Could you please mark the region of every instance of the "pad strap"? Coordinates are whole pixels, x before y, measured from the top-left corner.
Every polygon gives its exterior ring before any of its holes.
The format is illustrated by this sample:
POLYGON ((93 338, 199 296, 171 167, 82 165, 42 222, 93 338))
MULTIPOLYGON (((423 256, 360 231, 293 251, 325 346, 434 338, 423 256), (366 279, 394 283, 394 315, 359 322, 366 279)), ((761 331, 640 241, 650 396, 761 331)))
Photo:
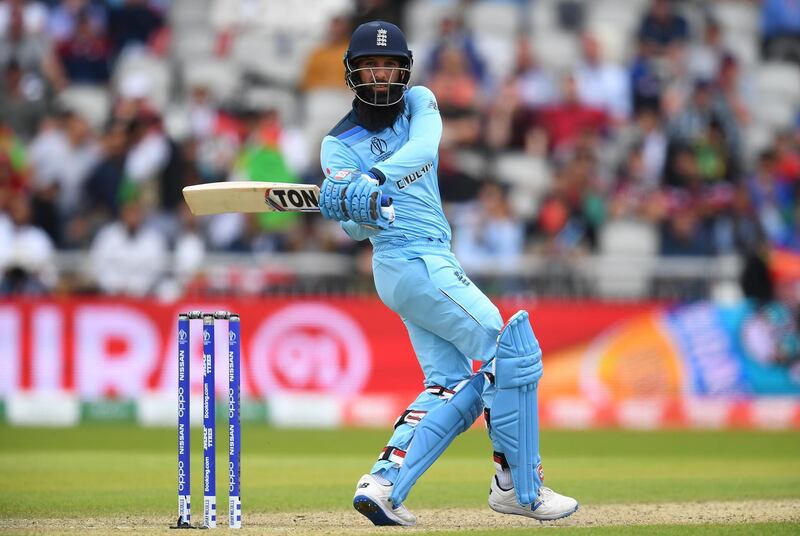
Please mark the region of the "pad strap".
POLYGON ((386 446, 381 452, 378 458, 378 461, 389 461, 398 465, 402 465, 405 459, 406 451, 393 446, 386 446))
POLYGON ((394 424, 395 429, 404 424, 412 426, 418 425, 421 420, 428 412, 419 410, 407 409, 401 415, 394 424))
POLYGON ((438 397, 444 400, 448 400, 452 398, 456 392, 455 390, 448 389, 443 386, 438 385, 426 387, 425 391, 430 394, 438 397))
POLYGON ((493 461, 495 465, 495 469, 499 471, 509 469, 509 466, 506 458, 504 454, 500 452, 494 451, 493 454, 493 461))

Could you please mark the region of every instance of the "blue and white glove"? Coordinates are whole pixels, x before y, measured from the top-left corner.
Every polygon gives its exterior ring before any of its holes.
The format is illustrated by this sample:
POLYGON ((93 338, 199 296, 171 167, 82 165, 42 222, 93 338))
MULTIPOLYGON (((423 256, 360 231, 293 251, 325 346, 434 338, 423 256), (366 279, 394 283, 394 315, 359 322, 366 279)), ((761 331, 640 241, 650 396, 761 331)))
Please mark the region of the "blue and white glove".
POLYGON ((369 172, 361 175, 360 179, 352 181, 345 192, 346 204, 346 209, 352 221, 373 229, 387 229, 394 220, 395 214, 391 199, 382 195, 377 178, 369 172))
POLYGON ((321 187, 319 205, 321 214, 324 218, 339 221, 346 221, 350 219, 346 206, 345 197, 347 188, 351 183, 355 176, 353 172, 348 170, 343 170, 336 173, 333 177, 329 177, 324 180, 321 187))

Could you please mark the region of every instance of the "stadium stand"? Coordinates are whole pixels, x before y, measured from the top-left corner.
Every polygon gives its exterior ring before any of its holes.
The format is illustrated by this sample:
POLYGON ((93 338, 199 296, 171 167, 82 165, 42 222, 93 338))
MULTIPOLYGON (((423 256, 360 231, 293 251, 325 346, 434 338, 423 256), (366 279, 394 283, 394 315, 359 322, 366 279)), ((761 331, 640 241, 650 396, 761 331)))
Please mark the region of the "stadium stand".
MULTIPOLYGON (((654 297, 664 288, 680 288, 675 297, 708 295, 719 282, 736 283, 740 262, 755 249, 800 250, 800 63, 791 46, 800 41, 800 21, 776 25, 777 2, 662 0, 411 0, 403 2, 248 0, 0 0, 0 226, 8 235, 46 237, 55 251, 47 275, 15 253, 20 238, 0 243, 0 272, 6 293, 96 292, 104 286, 82 258, 132 202, 141 210, 142 226, 161 235, 170 258, 133 294, 206 292, 202 258, 213 263, 214 274, 239 271, 245 253, 269 254, 280 265, 295 271, 295 277, 280 279, 294 289, 348 288, 348 272, 362 265, 363 246, 347 242, 335 225, 310 216, 279 223, 241 217, 194 220, 180 208, 178 192, 183 185, 248 176, 265 169, 282 169, 295 180, 320 182, 317 152, 321 137, 346 113, 352 98, 341 78, 315 66, 339 61, 343 37, 355 23, 380 13, 401 18, 415 56, 413 82, 437 90, 445 126, 440 176, 455 233, 470 231, 463 214, 484 211, 498 215, 496 229, 521 229, 519 251, 512 255, 515 284, 495 288, 544 293, 588 292, 602 297, 654 297), (582 283, 573 286, 547 285, 553 264, 565 263, 582 283), (298 268, 300 255, 313 254, 318 273, 298 268), (269 155, 276 167, 260 168, 252 163, 254 155, 269 155), (675 284, 656 284, 671 276, 658 266, 670 266, 675 284), (60 170, 47 155, 61 155, 60 170), (28 285, 18 280, 32 266, 28 285)), ((499 263, 475 263, 476 276, 497 277, 499 263)), ((241 292, 236 286, 215 285, 214 291, 241 292)), ((251 287, 247 292, 270 292, 274 286, 251 287)))

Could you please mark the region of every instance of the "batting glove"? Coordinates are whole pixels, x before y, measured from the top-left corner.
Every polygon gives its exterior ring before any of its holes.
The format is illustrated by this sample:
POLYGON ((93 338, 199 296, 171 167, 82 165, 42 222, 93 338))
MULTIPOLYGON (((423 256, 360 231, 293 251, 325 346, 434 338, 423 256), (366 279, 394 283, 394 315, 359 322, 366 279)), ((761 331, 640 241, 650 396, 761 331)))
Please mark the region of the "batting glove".
POLYGON ((346 207, 352 221, 376 229, 386 229, 394 220, 395 214, 391 199, 382 195, 377 178, 369 172, 361 175, 360 179, 352 181, 346 191, 346 207))
POLYGON ((348 170, 341 170, 332 177, 326 177, 321 186, 319 204, 321 215, 327 219, 339 221, 346 221, 350 219, 346 204, 346 192, 354 177, 353 172, 348 170))

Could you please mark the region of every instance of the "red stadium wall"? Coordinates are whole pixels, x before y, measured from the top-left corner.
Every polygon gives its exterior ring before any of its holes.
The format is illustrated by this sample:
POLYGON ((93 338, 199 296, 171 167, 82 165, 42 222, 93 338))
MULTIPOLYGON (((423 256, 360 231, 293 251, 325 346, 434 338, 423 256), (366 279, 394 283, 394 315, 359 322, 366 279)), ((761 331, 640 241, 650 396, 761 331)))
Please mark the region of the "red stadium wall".
MULTIPOLYGON (((246 394, 259 397, 287 390, 309 390, 351 395, 363 393, 392 393, 413 396, 422 389, 422 378, 402 321, 376 299, 350 297, 335 299, 274 299, 164 304, 153 301, 72 299, 46 302, 28 301, 0 303, 0 351, 6 364, 2 369, 10 373, 0 385, 0 394, 21 390, 33 390, 57 387, 77 391, 84 396, 136 395, 143 391, 172 388, 176 346, 176 321, 178 311, 228 309, 241 314, 246 394)), ((587 341, 615 323, 655 308, 653 304, 602 305, 594 303, 500 302, 500 308, 506 318, 522 307, 531 312, 537 335, 546 355, 587 341)), ((200 361, 200 323, 192 324, 193 355, 200 361)))
MULTIPOLYGON (((274 298, 254 300, 228 300, 165 304, 151 300, 74 299, 0 302, 0 400, 27 393, 68 392, 83 400, 133 400, 159 393, 166 399, 175 392, 177 312, 194 309, 235 311, 241 314, 243 394, 248 399, 277 401, 274 407, 297 406, 305 395, 338 405, 334 424, 380 424, 391 421, 422 388, 422 377, 401 320, 374 298, 274 298)), ((739 396, 707 396, 691 387, 689 367, 682 360, 679 344, 660 326, 664 303, 531 302, 499 301, 504 318, 521 308, 529 310, 544 353, 545 375, 540 387, 541 417, 544 424, 575 427, 615 425, 639 427, 668 426, 796 426, 800 423, 797 396, 743 398, 739 396)), ((202 351, 200 321, 192 324, 192 377, 194 389, 200 392, 202 351)), ((219 391, 225 390, 225 359, 217 357, 219 391)), ((226 338, 217 336, 217 356, 224 356, 226 338)))

